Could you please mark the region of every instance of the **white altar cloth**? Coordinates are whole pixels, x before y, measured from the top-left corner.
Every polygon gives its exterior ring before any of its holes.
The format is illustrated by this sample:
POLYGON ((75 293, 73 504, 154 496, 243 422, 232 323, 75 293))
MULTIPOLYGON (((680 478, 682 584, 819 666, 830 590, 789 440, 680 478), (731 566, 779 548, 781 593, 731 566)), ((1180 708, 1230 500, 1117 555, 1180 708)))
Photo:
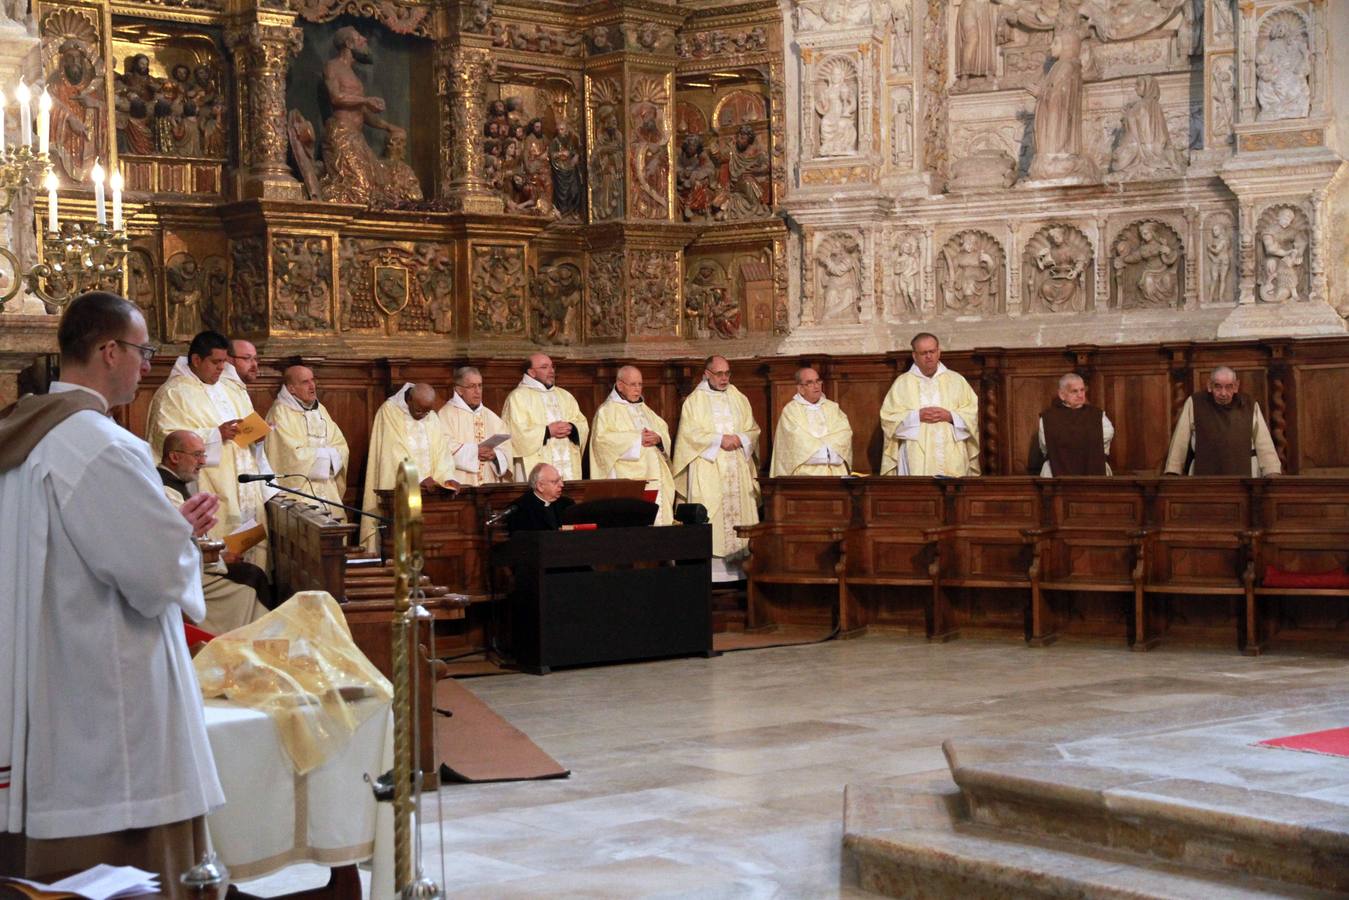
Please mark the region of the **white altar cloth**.
POLYGON ((314 771, 298 776, 279 741, 276 727, 265 713, 215 698, 204 702, 207 730, 227 804, 206 820, 213 847, 235 881, 257 878, 298 862, 312 862, 332 867, 372 859, 372 896, 392 896, 392 803, 376 804, 365 776, 376 777, 392 768, 393 715, 386 701, 366 700, 384 707, 370 715, 354 733, 347 746, 314 771))

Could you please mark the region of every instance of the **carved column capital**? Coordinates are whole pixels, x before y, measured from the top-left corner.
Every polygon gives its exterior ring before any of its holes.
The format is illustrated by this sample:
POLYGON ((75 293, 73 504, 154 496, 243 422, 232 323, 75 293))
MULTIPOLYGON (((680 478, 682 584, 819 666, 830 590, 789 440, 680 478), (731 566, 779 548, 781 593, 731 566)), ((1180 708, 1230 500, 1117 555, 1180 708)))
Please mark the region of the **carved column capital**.
POLYGON ((304 190, 287 165, 288 142, 286 124, 285 81, 290 59, 303 47, 303 31, 293 25, 293 14, 256 13, 257 18, 238 20, 226 29, 225 41, 233 56, 240 97, 240 171, 236 191, 241 198, 302 199, 304 190))
POLYGON ((448 123, 451 139, 442 146, 440 157, 440 193, 455 210, 476 213, 498 213, 503 211, 503 201, 483 176, 483 147, 479 137, 485 117, 486 86, 495 69, 495 63, 489 48, 465 45, 456 39, 437 44, 435 61, 437 92, 441 108, 442 120, 448 123))

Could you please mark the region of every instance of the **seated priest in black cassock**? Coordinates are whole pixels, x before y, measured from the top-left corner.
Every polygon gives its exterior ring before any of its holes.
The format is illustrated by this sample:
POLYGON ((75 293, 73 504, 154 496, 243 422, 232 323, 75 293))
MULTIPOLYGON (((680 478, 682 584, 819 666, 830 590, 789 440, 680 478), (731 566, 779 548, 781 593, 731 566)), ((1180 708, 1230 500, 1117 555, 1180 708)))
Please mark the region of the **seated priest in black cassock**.
POLYGON ((576 502, 562 495, 564 480, 556 467, 546 463, 538 463, 530 471, 528 479, 529 489, 513 501, 514 511, 507 518, 508 531, 512 534, 521 531, 556 530, 560 529, 563 512, 576 502))

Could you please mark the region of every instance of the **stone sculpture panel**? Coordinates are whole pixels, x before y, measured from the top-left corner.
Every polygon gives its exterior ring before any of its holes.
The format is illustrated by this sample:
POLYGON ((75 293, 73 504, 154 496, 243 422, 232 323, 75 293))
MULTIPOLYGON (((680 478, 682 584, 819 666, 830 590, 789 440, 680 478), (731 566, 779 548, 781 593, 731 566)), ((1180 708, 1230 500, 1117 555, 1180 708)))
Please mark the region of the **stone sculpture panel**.
POLYGON ((1204 281, 1203 301, 1210 305, 1221 305, 1235 302, 1236 273, 1235 262, 1237 258, 1236 231, 1232 217, 1227 212, 1211 214, 1204 223, 1203 239, 1204 281))
POLYGON ((924 301, 923 268, 923 238, 920 232, 905 229, 894 236, 888 256, 887 283, 885 294, 885 317, 889 320, 911 320, 921 318, 929 306, 924 301))
POLYGON ((621 250, 606 250, 590 254, 587 267, 588 280, 586 309, 587 317, 587 336, 592 339, 605 340, 620 340, 625 334, 625 316, 622 296, 623 286, 623 256, 621 250))
POLYGON ((42 42, 42 66, 48 91, 53 101, 50 123, 51 155, 59 172, 72 182, 85 182, 96 158, 109 158, 106 125, 107 94, 102 49, 101 27, 87 10, 58 7, 44 12, 39 23, 42 42))
POLYGON ((272 329, 288 331, 325 331, 333 328, 332 238, 307 235, 277 235, 272 243, 274 289, 271 316, 272 329))
POLYGON ((1022 258, 1022 269, 1025 286, 1023 312, 1033 314, 1086 312, 1095 309, 1094 255, 1090 240, 1080 229, 1066 223, 1052 223, 1038 230, 1027 242, 1022 258))
POLYGON ((744 315, 725 267, 717 259, 707 257, 687 260, 684 294, 685 315, 691 336, 701 339, 733 340, 744 334, 744 315))
POLYGON ((339 264, 341 291, 342 329, 358 331, 380 329, 389 333, 406 332, 452 333, 454 322, 454 278, 452 248, 446 244, 378 239, 346 238, 339 243, 339 264))
POLYGON ((1112 261, 1112 306, 1121 309, 1176 309, 1184 305, 1184 240, 1167 224, 1152 219, 1127 225, 1114 239, 1112 261))
POLYGON ((231 242, 230 307, 233 331, 243 334, 258 333, 266 327, 268 318, 268 282, 265 244, 261 237, 249 237, 231 242))
POLYGON ((574 259, 545 262, 531 273, 530 309, 531 317, 531 337, 536 343, 552 345, 567 345, 576 342, 579 336, 582 299, 582 275, 580 266, 574 259))
POLYGON ((817 319, 822 323, 856 323, 860 321, 863 286, 862 281, 863 267, 861 242, 855 234, 848 232, 834 232, 818 236, 813 258, 820 312, 817 319))
POLYGON ((1309 25, 1296 10, 1286 8, 1269 14, 1260 22, 1255 56, 1256 96, 1258 107, 1257 120, 1262 122, 1307 117, 1312 96, 1310 82, 1312 59, 1309 25))
POLYGON ((1257 275, 1257 298, 1261 303, 1278 304, 1308 299, 1310 284, 1308 261, 1311 233, 1307 213, 1297 206, 1284 204, 1268 207, 1260 216, 1256 227, 1257 275))
POLYGON ((1002 313, 1006 308, 1005 253, 1000 243, 988 232, 972 229, 955 234, 943 244, 937 260, 937 315, 990 316, 1002 313))
POLYGON ((584 161, 578 132, 570 117, 574 102, 571 84, 565 83, 551 85, 552 90, 523 88, 514 84, 503 90, 503 96, 488 103, 483 131, 484 178, 501 194, 507 211, 545 216, 578 222, 583 216, 584 161))
POLYGON ((679 296, 680 274, 680 256, 678 252, 661 250, 630 250, 628 254, 628 289, 630 304, 628 332, 630 336, 647 337, 674 337, 678 335, 681 316, 681 306, 679 296))
POLYGON ((859 147, 858 112, 859 108, 859 75, 854 61, 844 56, 833 56, 820 63, 811 86, 813 132, 811 136, 811 156, 821 158, 857 155, 859 147))
POLYGON ((499 337, 524 336, 526 329, 527 282, 523 246, 496 244, 473 244, 471 251, 470 273, 472 322, 474 332, 484 337, 499 337))
POLYGON ((661 76, 649 75, 636 78, 632 82, 629 111, 631 178, 631 212, 635 218, 660 220, 670 217, 670 148, 667 124, 670 96, 667 79, 661 76))
POLYGON ((622 121, 624 108, 620 86, 614 78, 593 79, 589 84, 588 99, 591 107, 590 160, 589 170, 590 208, 592 221, 606 221, 623 217, 625 209, 625 189, 626 153, 622 121))

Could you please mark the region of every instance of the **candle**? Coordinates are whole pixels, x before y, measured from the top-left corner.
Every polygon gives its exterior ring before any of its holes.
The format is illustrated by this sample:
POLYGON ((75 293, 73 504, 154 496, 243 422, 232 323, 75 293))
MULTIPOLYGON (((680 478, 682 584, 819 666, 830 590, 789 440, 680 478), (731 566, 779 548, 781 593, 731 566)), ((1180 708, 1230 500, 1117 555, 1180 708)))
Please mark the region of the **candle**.
POLYGON ((121 232, 123 228, 122 191, 123 187, 123 178, 120 169, 113 169, 110 178, 110 184, 112 193, 113 221, 112 227, 114 232, 121 232))
POLYGON ((57 201, 57 190, 60 183, 54 170, 49 168, 44 182, 48 193, 48 231, 54 234, 58 232, 57 201))
POLYGON ((104 186, 105 173, 97 159, 91 171, 91 179, 94 185, 95 195, 97 224, 107 226, 104 186))
POLYGON ((20 118, 20 144, 31 149, 32 137, 31 94, 30 90, 21 77, 19 85, 15 90, 15 97, 19 106, 20 118))
POLYGON ((45 157, 49 152, 49 141, 50 119, 52 104, 52 100, 45 87, 39 100, 38 127, 37 125, 40 153, 45 157))

